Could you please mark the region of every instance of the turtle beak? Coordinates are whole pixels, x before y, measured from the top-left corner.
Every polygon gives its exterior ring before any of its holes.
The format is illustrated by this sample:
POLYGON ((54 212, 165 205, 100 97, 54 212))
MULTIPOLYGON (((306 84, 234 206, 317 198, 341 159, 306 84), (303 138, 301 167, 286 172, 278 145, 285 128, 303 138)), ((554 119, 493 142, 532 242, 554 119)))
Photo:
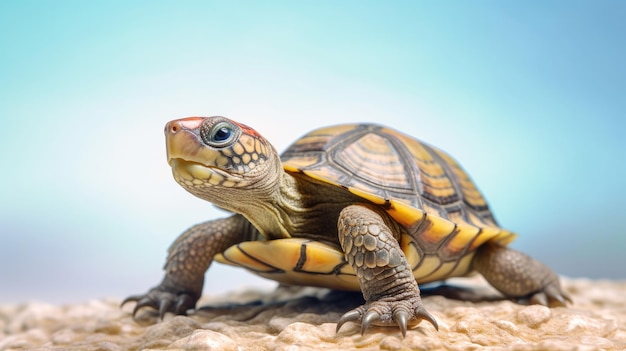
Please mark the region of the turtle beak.
POLYGON ((167 123, 164 130, 166 140, 167 162, 171 165, 173 159, 182 159, 186 160, 195 159, 197 155, 202 151, 203 145, 199 136, 199 130, 205 118, 199 117, 191 117, 174 120, 167 123))

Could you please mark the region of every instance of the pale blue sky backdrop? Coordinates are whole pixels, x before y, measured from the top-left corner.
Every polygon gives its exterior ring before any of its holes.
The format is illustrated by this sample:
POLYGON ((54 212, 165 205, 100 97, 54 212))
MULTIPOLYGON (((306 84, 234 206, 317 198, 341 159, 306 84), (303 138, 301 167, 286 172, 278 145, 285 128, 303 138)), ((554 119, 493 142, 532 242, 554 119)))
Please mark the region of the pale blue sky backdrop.
MULTIPOLYGON (((626 185, 626 1, 476 1, 472 2, 366 1, 36 1, 0 1, 0 299, 2 304, 36 299, 58 303, 139 293, 160 282, 167 247, 188 225, 226 215, 182 190, 173 180, 165 159, 163 127, 168 120, 191 115, 225 115, 255 127, 281 150, 310 129, 329 124, 365 121, 389 125, 444 149, 458 159, 484 192, 501 224, 521 234, 513 246, 545 262, 562 274, 575 277, 626 279, 626 185)), ((204 293, 218 293, 249 286, 266 288, 273 285, 244 271, 215 264, 207 275, 204 293)))

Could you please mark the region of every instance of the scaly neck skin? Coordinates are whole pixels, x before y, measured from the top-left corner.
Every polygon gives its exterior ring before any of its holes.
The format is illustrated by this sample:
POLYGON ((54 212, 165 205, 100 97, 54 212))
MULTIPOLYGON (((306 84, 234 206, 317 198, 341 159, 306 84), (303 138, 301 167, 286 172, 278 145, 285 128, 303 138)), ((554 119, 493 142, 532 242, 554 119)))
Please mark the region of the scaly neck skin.
POLYGON ((347 206, 362 200, 338 187, 330 186, 305 177, 301 177, 284 171, 281 166, 277 182, 271 197, 266 201, 252 201, 244 211, 237 211, 242 214, 266 237, 270 239, 285 238, 295 236, 333 242, 337 240, 337 222, 340 211, 347 206))
POLYGON ((268 239, 284 238, 291 237, 295 229, 292 221, 301 219, 306 207, 298 182, 294 177, 284 171, 280 160, 277 155, 273 160, 265 163, 262 167, 258 167, 244 177, 237 178, 237 186, 231 187, 216 186, 207 188, 198 188, 181 184, 191 193, 224 209, 241 214, 257 228, 268 239))
POLYGON ((306 207, 296 179, 281 168, 277 170, 276 184, 272 187, 272 191, 262 196, 253 197, 255 195, 243 193, 247 200, 242 202, 242 208, 237 211, 243 215, 265 236, 270 239, 283 238, 291 237, 294 232, 294 225, 293 220, 301 217, 300 214, 306 212, 306 207))

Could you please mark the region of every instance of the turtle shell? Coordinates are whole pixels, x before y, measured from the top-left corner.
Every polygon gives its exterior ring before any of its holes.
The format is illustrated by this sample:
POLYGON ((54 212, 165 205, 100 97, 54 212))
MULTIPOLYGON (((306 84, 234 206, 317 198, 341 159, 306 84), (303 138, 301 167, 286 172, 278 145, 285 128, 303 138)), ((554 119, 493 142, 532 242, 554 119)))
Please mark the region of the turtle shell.
MULTIPOLYGON (((498 226, 484 198, 468 175, 452 157, 437 148, 390 128, 371 124, 347 124, 314 130, 292 144, 281 157, 285 171, 297 176, 309 177, 332 186, 341 187, 369 202, 380 206, 406 230, 400 240, 400 245, 413 269, 418 284, 468 274, 476 247, 490 241, 505 245, 515 238, 514 234, 498 226)), ((217 259, 223 262, 242 266, 266 277, 286 283, 322 286, 340 289, 359 290, 358 283, 352 269, 346 262, 340 249, 332 245, 301 238, 290 238, 258 242, 245 242, 229 248, 217 259)))

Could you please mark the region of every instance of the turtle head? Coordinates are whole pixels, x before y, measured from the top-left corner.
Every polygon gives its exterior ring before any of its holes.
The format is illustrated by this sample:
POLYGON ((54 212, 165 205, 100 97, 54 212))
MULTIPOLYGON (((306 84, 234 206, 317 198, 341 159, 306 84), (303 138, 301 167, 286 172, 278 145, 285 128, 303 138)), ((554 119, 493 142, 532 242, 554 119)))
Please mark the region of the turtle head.
POLYGON ((274 148, 261 135, 251 128, 223 117, 192 117, 174 120, 166 124, 165 131, 168 163, 171 167, 175 179, 185 189, 196 196, 211 202, 220 207, 236 212, 241 212, 246 201, 261 201, 267 197, 271 197, 279 185, 282 168, 279 157, 274 148))

